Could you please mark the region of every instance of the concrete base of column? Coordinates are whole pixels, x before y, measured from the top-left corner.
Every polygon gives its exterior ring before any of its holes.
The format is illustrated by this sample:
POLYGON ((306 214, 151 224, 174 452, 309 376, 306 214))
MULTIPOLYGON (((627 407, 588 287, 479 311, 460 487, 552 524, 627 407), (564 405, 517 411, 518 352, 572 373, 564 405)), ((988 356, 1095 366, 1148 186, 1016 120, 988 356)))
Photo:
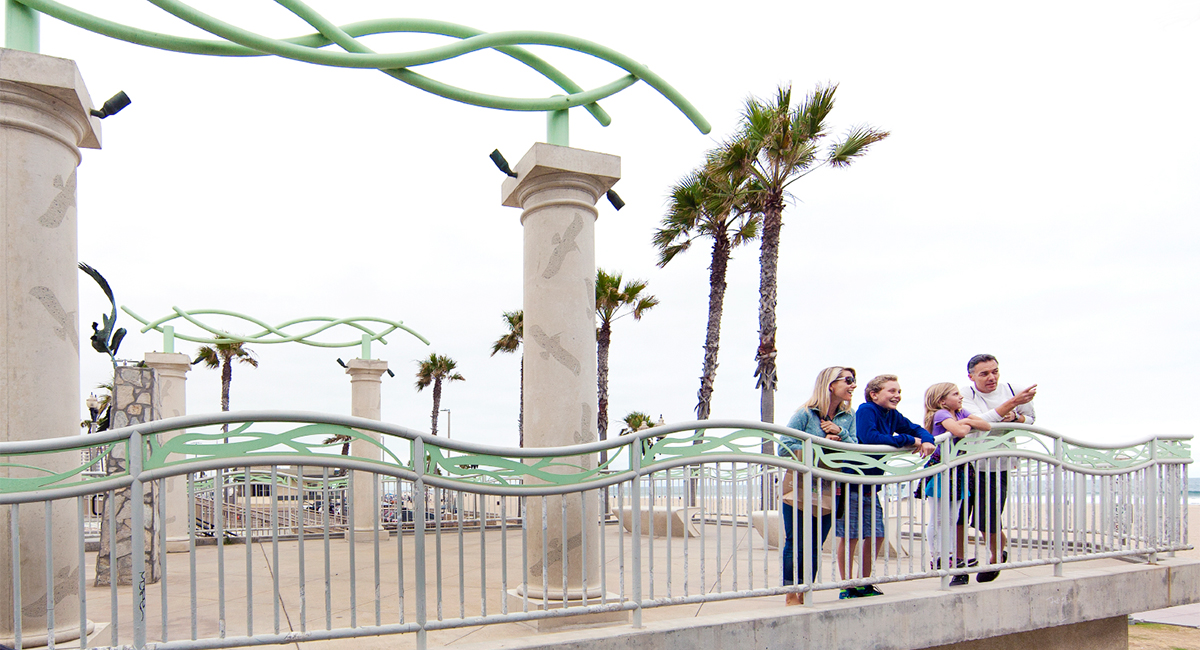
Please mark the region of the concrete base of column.
MULTIPOLYGON (((536 624, 539 632, 553 632, 628 624, 630 619, 630 613, 627 609, 615 611, 573 616, 542 619, 537 620, 536 624)), ((570 608, 584 606, 583 599, 570 594, 565 604, 563 600, 560 587, 558 598, 550 597, 543 599, 540 595, 536 597, 531 593, 528 600, 529 611, 557 610, 566 607, 570 608)), ((520 587, 508 590, 509 611, 521 611, 526 601, 520 587)), ((589 594, 587 605, 596 605, 602 603, 598 590, 595 596, 589 594)), ((607 593, 604 599, 608 603, 620 603, 621 599, 617 594, 607 593)))
MULTIPOLYGON (((55 647, 62 650, 82 647, 79 641, 79 627, 76 625, 70 629, 56 627, 55 642, 55 647)), ((48 636, 43 629, 41 634, 28 635, 22 634, 22 648, 36 648, 48 646, 48 636)), ((107 623, 97 624, 88 619, 86 626, 86 632, 90 646, 95 645, 89 642, 98 637, 98 631, 107 631, 111 625, 107 623)), ((13 647, 15 640, 11 637, 5 638, 0 636, 0 643, 8 647, 13 647)))
MULTIPOLYGON (((355 543, 372 543, 377 539, 381 542, 387 541, 390 537, 389 531, 381 529, 377 531, 373 529, 356 529, 354 530, 353 537, 355 543)), ((350 538, 350 534, 344 538, 348 541, 350 538)))
POLYGON ((190 537, 167 537, 165 547, 165 551, 168 553, 188 553, 190 549, 190 537))

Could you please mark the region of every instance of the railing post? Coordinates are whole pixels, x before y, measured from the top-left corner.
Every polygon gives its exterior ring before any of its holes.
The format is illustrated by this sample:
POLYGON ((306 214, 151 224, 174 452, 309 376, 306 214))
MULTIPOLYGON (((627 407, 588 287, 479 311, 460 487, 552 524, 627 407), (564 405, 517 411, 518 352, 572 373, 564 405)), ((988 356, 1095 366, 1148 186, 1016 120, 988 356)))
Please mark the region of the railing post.
MULTIPOLYGON (((135 430, 130 436, 128 449, 129 471, 132 481, 130 489, 131 513, 132 593, 133 603, 132 619, 135 648, 145 648, 146 642, 145 609, 146 595, 145 562, 144 489, 141 477, 143 462, 143 442, 141 433, 135 430)), ((116 531, 113 531, 110 548, 116 550, 116 531)), ((110 549, 110 557, 114 553, 110 549)))
MULTIPOLYGON (((417 438, 413 442, 411 459, 417 478, 414 484, 414 534, 415 552, 414 565, 416 576, 415 586, 416 590, 416 617, 418 626, 417 635, 417 650, 425 650, 427 643, 427 632, 424 627, 427 621, 426 600, 426 566, 425 543, 426 512, 425 471, 425 455, 423 439, 417 438)), ((401 534, 402 521, 397 523, 397 536, 401 534)))
MULTIPOLYGON (((951 556, 950 549, 957 549, 957 521, 951 522, 950 514, 951 492, 954 488, 951 484, 949 462, 951 458, 951 435, 942 442, 941 456, 942 472, 936 477, 938 488, 935 498, 935 506, 938 510, 940 522, 938 534, 940 538, 940 547, 938 557, 938 565, 941 570, 947 571, 953 568, 949 560, 951 556)), ((940 580, 942 590, 949 590, 951 578, 949 574, 942 573, 940 580)))
MULTIPOLYGON (((804 516, 800 528, 803 533, 801 546, 799 550, 803 553, 800 557, 804 561, 797 563, 804 567, 804 572, 802 578, 803 584, 809 586, 809 592, 801 594, 802 602, 809 606, 815 605, 811 586, 815 580, 814 575, 815 567, 812 561, 812 520, 814 513, 812 509, 812 496, 813 489, 811 469, 816 466, 815 459, 815 452, 811 438, 805 438, 803 442, 803 454, 802 461, 810 471, 804 473, 803 482, 803 512, 804 516)), ((798 501, 796 497, 798 491, 793 490, 793 512, 798 501)), ((795 535, 793 535, 793 555, 796 550, 795 535)), ((764 513, 764 532, 769 529, 765 524, 766 518, 764 513)), ((780 525, 785 525, 781 520, 780 525)), ((781 519, 783 515, 781 510, 781 519)))
POLYGON ((1156 436, 1150 441, 1151 449, 1151 465, 1145 470, 1148 474, 1146 489, 1146 526, 1147 530, 1146 539, 1152 545, 1148 558, 1148 563, 1157 564, 1157 552, 1161 539, 1160 535, 1158 505, 1160 500, 1158 477, 1159 468, 1158 457, 1158 440, 1156 436))
POLYGON ((1074 488, 1073 504, 1074 508, 1072 526, 1074 533, 1073 541, 1075 553, 1080 553, 1087 540, 1087 505, 1088 501, 1087 476, 1078 472, 1073 472, 1072 477, 1074 488))
POLYGON ((1063 577, 1063 558, 1064 554, 1063 543, 1064 534, 1063 507, 1064 491, 1063 487, 1064 475, 1064 448, 1062 439, 1056 437, 1054 448, 1056 463, 1054 472, 1053 491, 1054 504, 1053 509, 1053 546, 1056 561, 1053 574, 1057 577, 1063 577))
MULTIPOLYGON (((642 628, 641 551, 641 501, 640 490, 642 453, 644 448, 642 440, 635 435, 629 437, 634 439, 630 445, 630 463, 633 476, 631 487, 632 536, 632 549, 633 555, 631 559, 632 575, 632 595, 635 605, 632 616, 632 624, 634 628, 642 628)), ((653 505, 651 504, 651 514, 653 505)))

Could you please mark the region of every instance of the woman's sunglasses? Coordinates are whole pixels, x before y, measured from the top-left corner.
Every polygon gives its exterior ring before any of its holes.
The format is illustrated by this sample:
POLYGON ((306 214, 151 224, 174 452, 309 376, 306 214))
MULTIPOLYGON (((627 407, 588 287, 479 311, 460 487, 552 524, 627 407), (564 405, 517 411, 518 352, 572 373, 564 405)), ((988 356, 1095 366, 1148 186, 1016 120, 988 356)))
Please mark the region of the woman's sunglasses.
POLYGON ((856 378, 853 376, 846 377, 840 377, 834 380, 834 384, 838 381, 845 381, 847 385, 856 385, 856 378))

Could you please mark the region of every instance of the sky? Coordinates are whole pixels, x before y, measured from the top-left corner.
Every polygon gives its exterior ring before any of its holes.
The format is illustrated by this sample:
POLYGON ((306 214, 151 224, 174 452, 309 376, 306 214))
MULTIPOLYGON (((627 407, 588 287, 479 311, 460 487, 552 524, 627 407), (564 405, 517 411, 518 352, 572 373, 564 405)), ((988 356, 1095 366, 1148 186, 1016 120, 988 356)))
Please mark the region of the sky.
MULTIPOLYGON (((941 381, 966 382, 966 359, 983 351, 999 357, 1002 379, 1018 389, 1037 382, 1038 425, 1078 439, 1111 443, 1159 432, 1190 433, 1200 289, 1200 129, 1200 2, 763 2, 740 12, 727 3, 561 3, 409 3, 314 0, 311 5, 336 23, 396 16, 436 18, 488 31, 545 30, 596 41, 648 65, 689 99, 713 125, 704 135, 644 82, 602 102, 614 120, 604 129, 579 108, 571 112, 571 146, 621 156, 623 211, 601 203, 595 256, 599 267, 645 281, 660 303, 640 321, 624 318, 614 325, 610 363, 610 434, 632 409, 672 423, 694 419, 707 308, 709 249, 704 243, 661 269, 650 238, 664 216, 667 190, 735 129, 744 101, 790 83, 799 96, 823 82, 840 84, 830 121, 835 136, 864 123, 892 135, 847 169, 822 169, 794 184, 784 219, 779 267, 777 420, 783 422, 811 393, 816 372, 830 364, 856 367, 860 379, 897 373, 906 397, 899 410, 917 421, 925 387, 941 381)), ((377 316, 405 321, 433 345, 397 333, 371 351, 397 374, 383 379, 383 420, 427 431, 432 395, 414 390, 416 360, 433 352, 453 357, 466 381, 445 386, 441 406, 452 411, 452 438, 516 446, 520 358, 489 353, 504 329, 501 313, 522 307, 520 211, 500 206, 501 175, 487 158, 497 147, 514 165, 545 133, 544 115, 479 109, 429 95, 375 71, 335 69, 270 58, 226 59, 163 52, 109 39, 42 17, 41 52, 76 60, 95 104, 124 89, 134 104, 103 123, 103 149, 85 151, 78 179, 79 257, 106 275, 120 303, 149 318, 182 309, 226 309, 275 323, 306 316, 377 316)), ((254 346, 261 366, 234 368, 231 408, 350 412, 350 380, 335 360, 358 352, 289 345, 254 346)), ((758 420, 753 372, 757 336, 758 250, 752 245, 736 250, 729 271, 713 417, 758 420)), ((557 93, 549 82, 490 51, 426 67, 421 73, 482 92, 537 98, 557 93)), ((247 29, 279 38, 313 31, 273 2, 196 2, 192 4, 247 29)), ((144 1, 67 2, 119 22, 180 35, 203 35, 144 1)), ((577 52, 533 47, 587 89, 617 79, 622 71, 577 52)), ((196 366, 186 381, 189 414, 219 410, 219 372, 196 366)), ((119 324, 131 330, 119 356, 137 360, 163 342, 123 314, 119 324)), ((80 275, 80 331, 108 308, 100 290, 80 275)), ((379 52, 409 51, 447 42, 434 36, 365 38, 379 52)), ((106 379, 106 358, 83 344, 81 394, 106 379)))

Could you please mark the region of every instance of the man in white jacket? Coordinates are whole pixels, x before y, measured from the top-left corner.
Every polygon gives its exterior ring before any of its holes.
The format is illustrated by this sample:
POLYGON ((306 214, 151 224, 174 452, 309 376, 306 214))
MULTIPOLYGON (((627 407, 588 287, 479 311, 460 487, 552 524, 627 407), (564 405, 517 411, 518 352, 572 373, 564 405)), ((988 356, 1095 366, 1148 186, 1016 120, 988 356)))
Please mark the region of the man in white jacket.
MULTIPOLYGON (((1001 383, 997 359, 989 354, 978 354, 968 361, 968 376, 972 383, 962 387, 963 408, 989 422, 1000 423, 1010 422, 1033 424, 1035 417, 1032 401, 1037 391, 1036 383, 1018 392, 1011 384, 1001 383)), ((1008 492, 1008 471, 1018 469, 1017 459, 992 458, 977 463, 975 482, 971 487, 971 495, 959 521, 960 526, 966 524, 966 516, 978 532, 986 533, 991 563, 1007 562, 1007 538, 1002 529, 1002 516, 1008 492)), ((989 582, 997 578, 1000 571, 984 571, 977 575, 977 582, 989 582)), ((972 432, 972 435, 988 435, 982 432, 972 432)), ((997 426, 996 433, 1003 433, 1003 429, 997 426)))

